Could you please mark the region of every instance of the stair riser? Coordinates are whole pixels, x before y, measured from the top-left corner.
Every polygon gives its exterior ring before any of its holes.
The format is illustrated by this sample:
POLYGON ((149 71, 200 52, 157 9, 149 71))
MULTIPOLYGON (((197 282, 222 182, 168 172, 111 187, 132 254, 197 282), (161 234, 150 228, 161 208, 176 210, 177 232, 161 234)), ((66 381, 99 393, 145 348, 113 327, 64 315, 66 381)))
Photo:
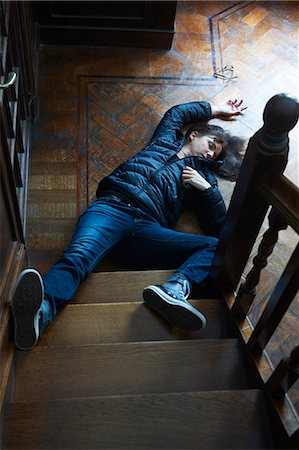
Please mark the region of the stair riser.
POLYGON ((227 327, 227 320, 224 303, 219 300, 210 299, 208 300, 195 300, 191 302, 207 317, 208 323, 205 329, 198 332, 187 332, 176 329, 157 314, 151 310, 143 303, 134 303, 78 305, 70 304, 64 308, 40 340, 39 345, 44 346, 75 345, 85 345, 101 343, 137 342, 142 341, 190 339, 209 339, 230 337, 227 327))
POLYGON ((145 287, 151 284, 162 284, 170 277, 173 272, 172 270, 150 270, 137 272, 133 271, 129 272, 101 272, 91 274, 86 283, 82 283, 77 294, 73 299, 73 303, 93 303, 126 302, 143 301, 142 294, 145 287))

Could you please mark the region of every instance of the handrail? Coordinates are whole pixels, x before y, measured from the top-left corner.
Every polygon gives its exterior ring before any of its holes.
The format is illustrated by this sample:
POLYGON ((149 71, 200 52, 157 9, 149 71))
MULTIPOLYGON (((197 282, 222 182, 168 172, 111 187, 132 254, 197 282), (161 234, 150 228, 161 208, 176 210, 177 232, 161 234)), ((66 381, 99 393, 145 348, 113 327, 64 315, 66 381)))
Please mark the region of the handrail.
POLYGON ((263 178, 256 183, 256 190, 268 203, 275 206, 275 208, 279 214, 285 221, 289 225, 299 234, 299 188, 283 175, 278 173, 276 176, 269 176, 263 178))

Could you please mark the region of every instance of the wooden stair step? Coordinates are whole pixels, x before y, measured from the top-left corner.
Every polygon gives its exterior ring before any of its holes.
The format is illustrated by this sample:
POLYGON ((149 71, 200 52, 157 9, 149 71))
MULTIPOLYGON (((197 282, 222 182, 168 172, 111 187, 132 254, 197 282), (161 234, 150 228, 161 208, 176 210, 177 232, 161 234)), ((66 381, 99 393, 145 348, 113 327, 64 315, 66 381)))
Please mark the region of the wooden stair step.
POLYGON ((47 402, 14 402, 8 408, 4 430, 4 449, 88 449, 210 449, 261 449, 272 448, 270 440, 263 395, 257 390, 197 392, 138 395, 132 396, 115 396, 59 400, 47 402))
POLYGON ((142 301, 143 288, 151 284, 163 284, 173 272, 173 270, 149 270, 147 271, 126 271, 104 272, 92 273, 85 282, 82 283, 77 293, 72 301, 74 303, 94 303, 123 302, 142 301))
POLYGON ((69 304, 60 312, 46 332, 42 335, 38 345, 43 346, 74 345, 80 345, 119 342, 153 341, 158 340, 212 338, 220 338, 231 337, 228 330, 226 306, 223 300, 214 299, 206 300, 192 300, 191 303, 196 307, 207 317, 208 323, 204 330, 193 332, 186 332, 173 327, 161 317, 141 302, 125 303, 91 304, 69 304))
POLYGON ((112 395, 125 395, 170 392, 198 391, 248 388, 248 384, 245 365, 243 361, 241 345, 236 339, 225 339, 221 340, 150 342, 142 343, 106 344, 93 346, 36 348, 31 352, 17 352, 16 359, 16 365, 15 400, 39 400, 112 395), (59 383, 49 383, 49 380, 54 380, 59 375, 59 383))

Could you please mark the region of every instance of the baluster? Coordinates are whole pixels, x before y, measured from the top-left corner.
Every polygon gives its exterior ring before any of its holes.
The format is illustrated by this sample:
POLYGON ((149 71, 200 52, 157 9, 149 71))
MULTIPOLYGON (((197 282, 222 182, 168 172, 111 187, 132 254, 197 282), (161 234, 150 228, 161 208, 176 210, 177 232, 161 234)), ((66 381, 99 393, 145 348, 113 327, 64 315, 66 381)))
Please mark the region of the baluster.
POLYGON ((288 227, 284 220, 280 218, 276 211, 272 208, 269 215, 269 227, 265 233, 259 246, 257 255, 253 258, 253 267, 246 277, 246 281, 240 286, 235 302, 232 308, 233 314, 238 317, 245 318, 254 300, 256 293, 256 287, 259 282, 262 269, 267 265, 268 258, 271 254, 278 239, 279 231, 288 227))
POLYGON ((263 350, 272 336, 291 303, 299 288, 299 244, 298 244, 290 259, 277 284, 248 342, 249 348, 253 351, 259 353, 263 350))
POLYGON ((279 397, 283 397, 297 380, 299 376, 299 345, 292 350, 289 358, 282 359, 267 382, 266 387, 272 396, 279 397))

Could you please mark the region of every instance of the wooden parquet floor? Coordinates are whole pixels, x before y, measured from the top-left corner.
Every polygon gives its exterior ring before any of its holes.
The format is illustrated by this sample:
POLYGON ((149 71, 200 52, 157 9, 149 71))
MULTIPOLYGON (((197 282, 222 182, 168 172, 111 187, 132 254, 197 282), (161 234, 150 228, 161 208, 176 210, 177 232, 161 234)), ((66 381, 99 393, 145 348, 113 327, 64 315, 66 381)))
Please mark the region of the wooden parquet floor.
MULTIPOLYGON (((201 99, 216 103, 231 98, 243 97, 250 109, 237 121, 223 124, 232 132, 248 138, 262 126, 262 112, 267 100, 277 93, 286 92, 298 97, 298 2, 209 2, 178 2, 176 29, 172 50, 168 51, 140 49, 56 46, 41 47, 39 81, 40 113, 34 136, 32 153, 27 226, 27 243, 31 265, 44 273, 57 258, 70 239, 79 213, 94 196, 98 181, 120 163, 136 152, 147 142, 157 123, 167 109, 177 103, 201 99), (223 67, 232 65, 235 79, 229 80, 214 77, 213 73, 224 74, 223 67)), ((269 296, 269 292, 298 239, 291 230, 282 232, 277 246, 262 277, 261 300, 252 308, 251 317, 255 324, 269 296)), ((268 346, 274 366, 298 341, 298 329, 299 303, 297 298, 283 320, 277 333, 268 346)), ((290 133, 290 157, 285 174, 298 185, 298 127, 290 133)), ((234 184, 220 179, 219 185, 228 204, 234 184)), ((190 231, 194 224, 180 223, 182 229, 190 231)))

